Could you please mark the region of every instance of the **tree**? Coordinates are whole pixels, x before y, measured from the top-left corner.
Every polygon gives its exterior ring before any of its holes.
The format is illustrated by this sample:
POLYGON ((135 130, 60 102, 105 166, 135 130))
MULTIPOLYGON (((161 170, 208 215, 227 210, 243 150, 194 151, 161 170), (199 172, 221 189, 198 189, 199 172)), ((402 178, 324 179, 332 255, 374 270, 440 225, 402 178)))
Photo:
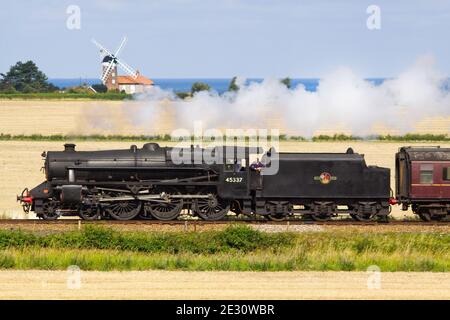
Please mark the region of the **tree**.
POLYGON ((175 93, 177 97, 184 100, 185 99, 191 96, 191 93, 187 92, 177 92, 175 93))
POLYGON ((25 84, 22 89, 21 92, 24 93, 35 93, 38 91, 35 88, 28 84, 25 84))
POLYGON ((17 93, 17 90, 11 85, 7 83, 3 84, 0 84, 0 92, 3 93, 12 94, 17 93))
POLYGON ((201 82, 195 82, 194 84, 193 82, 191 89, 191 93, 192 95, 197 92, 204 91, 209 91, 211 89, 209 85, 205 83, 201 82))
POLYGON ((16 91, 23 92, 51 92, 59 89, 55 86, 47 82, 48 78, 43 72, 39 70, 35 63, 32 61, 28 61, 24 63, 20 61, 10 68, 10 70, 5 74, 0 74, 2 78, 0 81, 0 88, 5 87, 13 87, 16 91))
POLYGON ((88 87, 82 86, 73 86, 75 87, 70 87, 66 88, 66 92, 69 93, 86 94, 93 93, 88 87))
POLYGON ((286 86, 289 90, 291 87, 291 79, 288 77, 285 78, 279 81, 283 84, 286 85, 286 86))
POLYGON ((107 91, 107 87, 103 84, 95 84, 93 85, 92 86, 92 87, 96 92, 101 93, 106 93, 107 91))
POLYGON ((241 88, 237 85, 237 77, 235 77, 237 76, 233 77, 229 85, 228 90, 229 91, 237 91, 241 88))

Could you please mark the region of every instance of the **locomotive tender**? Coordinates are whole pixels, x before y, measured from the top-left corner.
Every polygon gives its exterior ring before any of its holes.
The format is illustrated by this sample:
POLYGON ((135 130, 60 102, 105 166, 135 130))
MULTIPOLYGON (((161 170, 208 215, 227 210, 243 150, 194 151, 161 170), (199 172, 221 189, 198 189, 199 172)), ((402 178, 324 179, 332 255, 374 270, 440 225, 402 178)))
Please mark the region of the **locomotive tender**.
POLYGON ((263 153, 260 148, 240 147, 219 147, 204 149, 198 147, 182 148, 161 147, 155 143, 146 143, 141 149, 135 146, 122 150, 88 151, 75 151, 75 144, 65 144, 65 150, 44 152, 46 180, 28 192, 26 188, 18 198, 26 212, 33 211, 38 217, 49 220, 56 219, 63 215, 78 215, 83 219, 91 220, 105 218, 120 220, 143 219, 174 220, 184 212, 205 220, 221 220, 230 212, 252 216, 264 216, 273 220, 282 220, 291 215, 303 215, 319 221, 325 221, 339 214, 347 214, 357 220, 386 219, 392 202, 390 187, 390 169, 366 165, 363 155, 356 153, 350 148, 344 153, 279 153, 273 148, 263 154, 262 161, 265 165, 261 170, 253 170, 250 161, 251 155, 263 153), (271 170, 274 161, 278 161, 278 169, 274 174, 268 175, 271 170), (189 160, 181 163, 172 158, 175 154, 189 160), (205 155, 212 156, 213 162, 209 161, 205 155))

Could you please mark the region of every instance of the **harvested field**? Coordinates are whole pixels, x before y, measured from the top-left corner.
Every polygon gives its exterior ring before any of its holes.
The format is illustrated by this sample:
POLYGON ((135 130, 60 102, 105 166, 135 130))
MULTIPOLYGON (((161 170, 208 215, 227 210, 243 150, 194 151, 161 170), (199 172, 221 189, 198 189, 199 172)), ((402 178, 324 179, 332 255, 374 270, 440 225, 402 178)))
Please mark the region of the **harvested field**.
POLYGON ((64 271, 0 271, 0 285, 2 289, 1 299, 167 299, 333 299, 450 299, 450 278, 447 273, 381 272, 379 289, 373 285, 368 288, 368 282, 375 274, 364 272, 205 272, 159 271, 129 272, 104 272, 80 271, 80 286, 67 280, 75 274, 64 271))
MULTIPOLYGON (((43 164, 40 154, 45 150, 63 150, 62 142, 52 142, 38 141, 34 142, 26 141, 0 141, 0 214, 4 217, 22 217, 21 210, 15 200, 16 195, 21 192, 24 187, 33 187, 43 181, 44 177, 41 168, 43 164)), ((391 188, 394 188, 394 156, 400 146, 409 145, 422 145, 425 143, 409 143, 352 141, 350 142, 280 142, 280 149, 284 151, 313 152, 344 152, 350 145, 357 152, 365 154, 366 160, 368 164, 381 166, 391 168, 391 188)), ((95 142, 86 141, 82 142, 77 142, 77 150, 95 150, 121 148, 128 148, 131 142, 95 142)), ((413 213, 400 211, 398 207, 394 207, 393 212, 393 216, 397 218, 411 217, 413 213)), ((161 145, 171 145, 174 143, 168 142, 162 142, 161 145)), ((449 143, 440 145, 443 147, 450 147, 449 143)))
MULTIPOLYGON (((23 134, 27 135, 36 134, 48 135, 59 134, 77 134, 81 135, 96 134, 120 134, 124 135, 155 134, 170 134, 173 130, 178 128, 175 109, 169 100, 163 100, 152 110, 148 110, 148 103, 144 101, 128 101, 56 100, 0 100, 0 133, 16 135, 23 134), (138 113, 144 116, 146 120, 136 117, 138 113)), ((407 126, 408 131, 416 133, 447 134, 450 130, 450 117, 433 117, 417 122, 413 127, 407 126)), ((267 119, 263 127, 276 128, 287 135, 300 135, 285 127, 285 119, 275 114, 267 119)), ((341 133, 352 134, 351 130, 338 123, 331 125, 327 123, 315 131, 313 135, 341 133)), ((396 129, 388 128, 382 124, 374 124, 372 130, 373 134, 402 134, 396 129)), ((178 119, 178 123, 182 123, 183 119, 178 119)))
POLYGON ((0 133, 18 135, 23 134, 27 135, 36 134, 48 135, 61 134, 127 134, 137 134, 170 133, 173 129, 173 115, 169 109, 164 108, 168 102, 161 102, 161 112, 156 112, 152 122, 140 128, 133 123, 132 111, 146 106, 141 101, 91 101, 87 100, 57 101, 34 100, 26 101, 10 101, 0 100, 0 133))

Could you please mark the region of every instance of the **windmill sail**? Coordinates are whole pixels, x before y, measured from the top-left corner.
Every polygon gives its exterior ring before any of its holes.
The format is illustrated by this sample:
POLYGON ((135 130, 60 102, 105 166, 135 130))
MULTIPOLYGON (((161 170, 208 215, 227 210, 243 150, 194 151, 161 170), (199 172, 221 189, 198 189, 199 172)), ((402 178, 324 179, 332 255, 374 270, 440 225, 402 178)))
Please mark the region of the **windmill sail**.
POLYGON ((138 75, 137 71, 136 71, 124 62, 120 60, 117 60, 118 63, 121 68, 125 71, 131 76, 135 79, 139 76, 138 75))
POLYGON ((107 81, 110 75, 112 70, 118 65, 127 73, 135 79, 138 77, 138 72, 122 60, 118 58, 118 55, 125 45, 127 41, 127 37, 123 37, 122 41, 117 49, 114 54, 112 53, 102 45, 94 39, 90 40, 100 49, 101 54, 104 56, 104 62, 110 62, 107 66, 103 68, 103 72, 101 78, 104 85, 107 81))

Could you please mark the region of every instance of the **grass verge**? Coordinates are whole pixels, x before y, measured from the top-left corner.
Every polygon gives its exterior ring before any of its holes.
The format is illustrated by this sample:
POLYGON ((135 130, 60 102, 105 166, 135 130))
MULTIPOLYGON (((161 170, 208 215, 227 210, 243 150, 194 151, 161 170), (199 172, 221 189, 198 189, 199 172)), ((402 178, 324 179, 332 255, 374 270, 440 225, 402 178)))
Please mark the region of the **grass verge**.
POLYGON ((71 265, 76 265, 85 270, 147 270, 151 269, 203 271, 210 270, 235 271, 329 271, 365 271, 369 265, 376 265, 383 271, 426 271, 445 272, 450 271, 450 235, 438 233, 357 233, 353 232, 321 233, 263 233, 244 226, 237 225, 229 227, 222 231, 194 232, 156 232, 152 233, 115 231, 107 228, 89 227, 79 231, 43 235, 19 231, 0 231, 0 269, 46 269, 51 270, 64 269, 71 265))

